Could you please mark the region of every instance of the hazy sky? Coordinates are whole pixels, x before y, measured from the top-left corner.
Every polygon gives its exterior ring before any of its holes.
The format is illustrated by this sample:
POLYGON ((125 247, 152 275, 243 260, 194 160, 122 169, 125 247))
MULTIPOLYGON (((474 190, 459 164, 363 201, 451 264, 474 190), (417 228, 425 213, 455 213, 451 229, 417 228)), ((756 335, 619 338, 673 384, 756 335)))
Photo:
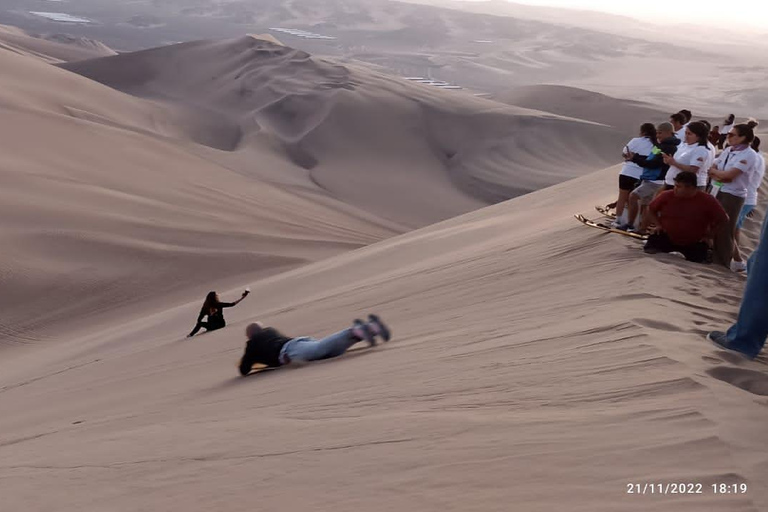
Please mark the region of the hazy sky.
POLYGON ((665 22, 687 22, 713 25, 731 30, 736 30, 745 24, 755 28, 768 29, 768 0, 758 0, 713 1, 707 0, 673 0, 667 1, 649 0, 641 1, 601 0, 513 0, 517 3, 523 4, 592 10, 626 15, 650 21, 665 22))

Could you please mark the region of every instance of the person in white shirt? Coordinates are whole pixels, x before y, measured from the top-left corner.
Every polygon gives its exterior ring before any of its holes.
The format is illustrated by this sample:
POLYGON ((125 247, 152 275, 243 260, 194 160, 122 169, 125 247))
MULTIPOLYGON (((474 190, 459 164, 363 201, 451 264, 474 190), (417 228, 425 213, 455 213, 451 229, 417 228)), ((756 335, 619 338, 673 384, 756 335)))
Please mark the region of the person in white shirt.
POLYGON ((744 204, 739 215, 736 226, 733 260, 731 264, 731 269, 738 272, 746 270, 746 264, 743 259, 739 249, 740 237, 740 231, 746 219, 752 217, 755 208, 757 204, 758 191, 763 181, 766 169, 764 158, 759 149, 761 141, 759 137, 755 137, 751 145, 752 149, 757 153, 756 164, 756 168, 751 176, 744 204))
POLYGON ((708 138, 709 130, 702 122, 691 122, 685 130, 683 142, 673 156, 665 155, 664 162, 670 166, 665 178, 665 189, 674 189, 674 178, 682 171, 697 173, 698 188, 702 189, 706 188, 707 172, 713 161, 708 145, 708 138))
POLYGON ((729 145, 718 157, 710 169, 709 174, 713 181, 713 191, 729 217, 729 223, 719 227, 714 237, 713 262, 730 268, 734 249, 736 226, 741 209, 744 204, 753 173, 757 171, 757 154, 750 146, 754 139, 754 132, 747 124, 736 124, 727 135, 729 145))
POLYGON ((723 126, 720 129, 720 138, 718 148, 722 150, 728 134, 732 128, 734 124, 735 120, 735 114, 730 114, 725 118, 723 126))
POLYGON ((670 123, 672 124, 675 131, 675 136, 679 139, 684 142, 685 140, 685 130, 687 123, 685 116, 683 114, 678 112, 678 113, 671 115, 669 119, 670 123))
POLYGON ((624 222, 623 215, 630 194, 638 185, 642 174, 644 170, 641 166, 631 161, 630 157, 634 155, 649 156, 657 143, 656 136, 656 129, 654 125, 650 123, 644 123, 640 128, 640 136, 632 139, 628 142, 623 151, 625 161, 619 176, 619 194, 616 206, 616 220, 613 224, 618 225, 624 222))

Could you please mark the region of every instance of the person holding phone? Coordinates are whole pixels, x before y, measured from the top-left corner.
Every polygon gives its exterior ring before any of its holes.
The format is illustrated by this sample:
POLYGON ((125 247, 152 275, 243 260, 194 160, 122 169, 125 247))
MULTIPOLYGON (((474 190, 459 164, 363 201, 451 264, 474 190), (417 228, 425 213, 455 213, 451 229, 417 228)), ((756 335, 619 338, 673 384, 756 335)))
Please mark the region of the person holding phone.
POLYGON ((222 309, 235 306, 239 303, 250 293, 250 289, 246 288, 239 299, 233 302, 221 302, 216 291, 210 291, 207 295, 199 314, 194 328, 186 337, 193 337, 202 327, 209 331, 220 329, 226 326, 222 309), (207 316, 207 321, 202 320, 207 316))

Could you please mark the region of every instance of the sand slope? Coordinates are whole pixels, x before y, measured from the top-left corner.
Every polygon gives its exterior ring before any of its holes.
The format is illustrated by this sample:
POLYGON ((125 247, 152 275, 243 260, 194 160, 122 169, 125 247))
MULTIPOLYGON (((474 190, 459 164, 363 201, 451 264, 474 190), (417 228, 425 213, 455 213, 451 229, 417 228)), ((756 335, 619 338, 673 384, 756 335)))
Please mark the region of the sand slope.
POLYGON ((291 162, 310 171, 313 182, 334 196, 386 218, 417 227, 556 183, 614 161, 615 149, 625 142, 622 137, 606 127, 508 106, 474 97, 464 92, 445 91, 381 74, 368 68, 312 57, 308 53, 249 37, 233 40, 192 42, 62 66, 104 84, 141 97, 158 99, 199 112, 230 120, 232 137, 214 140, 216 149, 243 150, 253 143, 277 142, 291 162))
POLYGON ((768 381, 764 364, 733 361, 708 346, 701 334, 731 320, 742 287, 741 278, 715 268, 688 264, 671 256, 645 257, 635 241, 581 227, 571 216, 613 196, 613 168, 252 284, 251 299, 230 312, 230 328, 187 341, 179 339, 194 317, 198 301, 126 325, 104 324, 104 330, 5 362, 0 376, 0 487, 5 505, 14 510, 129 510, 250 509, 311 510, 424 510, 629 511, 760 511, 768 505, 768 494, 762 480, 768 457, 763 447, 768 381), (384 314, 397 334, 392 342, 368 353, 243 379, 234 376, 245 323, 259 318, 292 334, 329 333, 371 309, 384 314), (701 482, 702 495, 628 496, 628 483, 701 482), (716 482, 749 484, 746 495, 717 497, 710 488, 716 482))
MULTIPOLYGON (((184 113, 129 96, 27 56, 0 50, 0 67, 9 72, 0 75, 0 107, 4 121, 0 127, 0 218, 4 249, 0 264, 0 283, 6 292, 0 300, 4 313, 0 325, 0 345, 48 340, 57 325, 86 330, 94 317, 130 303, 142 303, 146 312, 186 289, 201 293, 234 276, 263 275, 364 245, 402 231, 401 227, 344 204, 307 186, 277 187, 238 172, 195 152, 196 145, 190 139, 184 113)), ((269 165, 274 172, 289 171, 291 167, 265 157, 258 165, 269 165)))
POLYGON ((559 85, 543 85, 518 87, 493 95, 494 100, 522 107, 550 112, 560 115, 583 119, 611 126, 630 137, 637 136, 641 123, 650 122, 656 124, 668 120, 669 116, 680 109, 673 109, 667 112, 653 105, 632 100, 616 98, 602 94, 578 88, 559 85))
POLYGON ((116 53, 101 42, 81 37, 68 36, 63 34, 55 34, 45 37, 32 37, 22 30, 12 26, 0 25, 0 48, 22 54, 36 57, 49 62, 57 62, 83 60, 112 55, 116 53))

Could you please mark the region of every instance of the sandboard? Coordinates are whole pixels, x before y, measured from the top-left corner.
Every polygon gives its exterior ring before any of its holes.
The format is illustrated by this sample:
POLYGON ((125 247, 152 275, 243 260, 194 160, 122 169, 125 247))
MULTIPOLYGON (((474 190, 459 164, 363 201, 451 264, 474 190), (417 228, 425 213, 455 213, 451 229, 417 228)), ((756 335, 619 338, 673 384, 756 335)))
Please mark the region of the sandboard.
MULTIPOLYGON (((251 367, 251 371, 245 376, 255 375, 253 374, 276 370, 283 367, 271 367, 260 363, 256 363, 251 367)), ((345 354, 353 352, 357 352, 370 349, 376 346, 364 345, 360 345, 358 346, 354 346, 346 351, 345 354)), ((239 370, 239 362, 237 366, 239 370)))
POLYGON ((614 219, 616 218, 615 212, 603 206, 597 205, 595 207, 596 211, 597 211, 602 215, 609 218, 614 219))
POLYGON ((608 232, 619 234, 625 236, 639 240, 644 241, 648 239, 648 235, 642 235, 635 233, 614 228, 609 225, 595 222, 587 218, 580 214, 576 214, 573 216, 583 224, 588 226, 608 232))

